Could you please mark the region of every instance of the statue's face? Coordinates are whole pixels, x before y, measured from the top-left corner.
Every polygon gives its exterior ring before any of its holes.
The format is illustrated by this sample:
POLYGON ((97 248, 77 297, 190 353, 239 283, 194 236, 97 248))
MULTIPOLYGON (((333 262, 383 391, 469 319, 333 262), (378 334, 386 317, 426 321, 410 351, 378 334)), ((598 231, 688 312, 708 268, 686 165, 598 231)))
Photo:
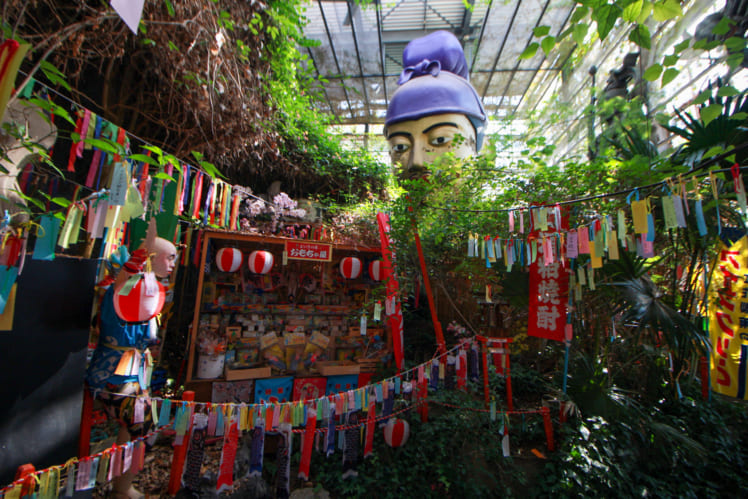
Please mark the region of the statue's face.
POLYGON ((408 179, 421 178, 428 174, 426 165, 432 163, 440 156, 448 152, 453 153, 456 158, 467 158, 476 154, 476 136, 474 127, 465 115, 454 113, 441 114, 429 116, 415 120, 396 123, 387 127, 386 133, 390 148, 390 154, 392 162, 400 167, 399 177, 408 179))
POLYGON ((152 271, 160 278, 167 277, 175 268, 177 256, 177 252, 175 246, 170 242, 164 239, 157 238, 154 244, 155 255, 152 259, 152 271))

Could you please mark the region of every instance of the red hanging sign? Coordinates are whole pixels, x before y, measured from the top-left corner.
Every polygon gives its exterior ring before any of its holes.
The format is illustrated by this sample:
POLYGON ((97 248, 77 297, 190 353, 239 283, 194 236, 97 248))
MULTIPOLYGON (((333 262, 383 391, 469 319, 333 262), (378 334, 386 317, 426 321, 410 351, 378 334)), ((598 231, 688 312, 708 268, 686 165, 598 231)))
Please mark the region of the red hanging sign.
POLYGON ((296 241, 286 241, 285 246, 288 259, 311 261, 329 262, 332 258, 332 245, 321 243, 315 243, 296 241))
MULTIPOLYGON (((527 240, 537 240, 537 258, 529 266, 530 278, 529 312, 528 323, 528 335, 559 341, 564 341, 565 337, 566 313, 566 307, 568 299, 568 286, 569 280, 567 270, 562 264, 562 259, 559 254, 552 255, 561 245, 557 243, 559 230, 553 217, 548 222, 548 231, 533 231, 527 240), (545 254, 550 251, 550 255, 545 254)), ((562 228, 566 228, 569 219, 564 215, 561 219, 562 228)))

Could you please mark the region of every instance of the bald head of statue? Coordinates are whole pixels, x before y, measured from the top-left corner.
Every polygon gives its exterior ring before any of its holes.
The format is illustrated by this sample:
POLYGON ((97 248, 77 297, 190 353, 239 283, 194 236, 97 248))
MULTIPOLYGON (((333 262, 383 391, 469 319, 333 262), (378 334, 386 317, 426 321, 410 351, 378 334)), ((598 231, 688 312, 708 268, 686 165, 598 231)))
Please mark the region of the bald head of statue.
POLYGON ((175 245, 171 242, 163 238, 157 237, 148 251, 153 255, 151 262, 153 272, 160 278, 167 277, 175 268, 177 256, 177 251, 175 245))

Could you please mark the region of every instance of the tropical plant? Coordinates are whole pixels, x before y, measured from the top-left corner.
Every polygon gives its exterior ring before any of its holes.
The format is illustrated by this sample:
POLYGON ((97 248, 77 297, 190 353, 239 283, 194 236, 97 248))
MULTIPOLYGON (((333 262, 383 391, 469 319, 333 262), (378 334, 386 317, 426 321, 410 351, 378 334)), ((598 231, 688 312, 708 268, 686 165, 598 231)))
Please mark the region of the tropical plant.
POLYGON ((741 164, 748 155, 745 145, 748 140, 748 95, 744 92, 738 92, 734 87, 724 84, 719 79, 716 85, 709 84, 709 88, 697 96, 695 103, 699 105, 699 118, 695 117, 690 113, 674 109, 683 126, 664 125, 667 130, 686 141, 678 147, 672 157, 672 161, 684 164, 691 169, 696 169, 704 163, 730 166, 736 162, 741 164))

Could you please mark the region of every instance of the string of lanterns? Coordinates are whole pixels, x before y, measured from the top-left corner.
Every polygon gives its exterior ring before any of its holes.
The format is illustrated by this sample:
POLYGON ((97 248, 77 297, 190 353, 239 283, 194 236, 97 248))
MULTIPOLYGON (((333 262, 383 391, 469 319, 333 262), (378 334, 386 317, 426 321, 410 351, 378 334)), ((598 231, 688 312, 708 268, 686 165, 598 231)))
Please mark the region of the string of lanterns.
MULTIPOLYGON (((238 248, 232 247, 223 247, 216 252, 215 263, 219 271, 230 273, 236 272, 241 268, 244 257, 243 253, 238 248)), ((247 265, 250 271, 256 274, 267 274, 271 271, 274 264, 274 257, 271 252, 264 250, 255 250, 250 253, 247 258, 247 265)), ((341 259, 339 266, 340 274, 347 279, 356 279, 360 277, 364 266, 359 258, 355 257, 346 257, 341 259)), ((375 281, 381 281, 383 272, 381 260, 374 260, 369 263, 368 268, 368 273, 370 278, 375 281)))

